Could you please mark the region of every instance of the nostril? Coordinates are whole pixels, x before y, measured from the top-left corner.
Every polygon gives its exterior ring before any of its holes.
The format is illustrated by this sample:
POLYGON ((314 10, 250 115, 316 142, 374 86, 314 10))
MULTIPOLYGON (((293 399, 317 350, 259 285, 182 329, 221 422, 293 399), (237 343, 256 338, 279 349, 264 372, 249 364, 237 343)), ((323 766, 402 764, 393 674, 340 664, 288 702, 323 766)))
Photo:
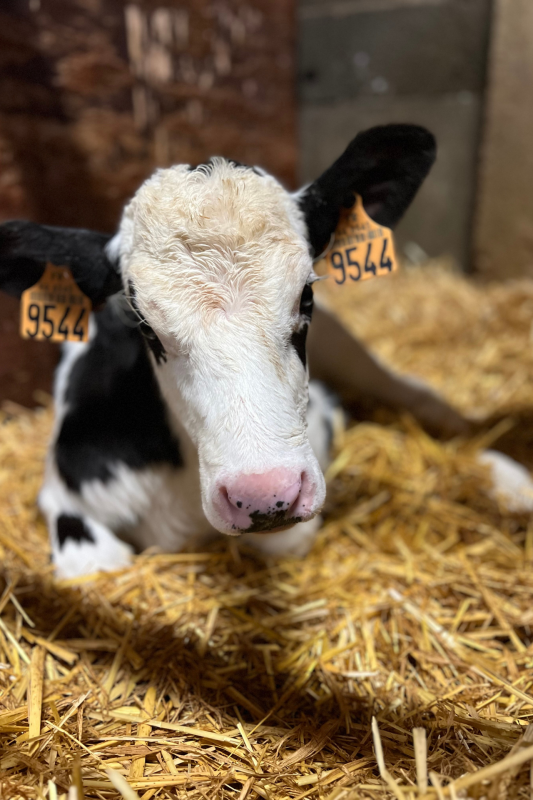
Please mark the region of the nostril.
POLYGON ((300 490, 291 510, 295 516, 306 518, 311 514, 316 513, 316 484, 312 479, 310 475, 304 471, 301 476, 300 490))
POLYGON ((243 508, 243 500, 239 499, 239 495, 234 492, 231 495, 226 487, 221 487, 220 492, 221 496, 230 507, 240 510, 243 508))
POLYGON ((290 516, 299 503, 302 490, 304 483, 304 473, 302 473, 298 481, 291 487, 292 491, 285 495, 285 501, 283 500, 276 502, 276 507, 281 510, 285 507, 286 515, 290 516))
POLYGON ((219 507, 226 517, 229 515, 231 518, 234 508, 230 500, 228 492, 225 486, 221 486, 218 491, 218 502, 219 507))
POLYGON ((219 494, 222 500, 225 505, 230 507, 234 507, 235 505, 230 497, 229 493, 226 487, 224 486, 219 489, 219 494))

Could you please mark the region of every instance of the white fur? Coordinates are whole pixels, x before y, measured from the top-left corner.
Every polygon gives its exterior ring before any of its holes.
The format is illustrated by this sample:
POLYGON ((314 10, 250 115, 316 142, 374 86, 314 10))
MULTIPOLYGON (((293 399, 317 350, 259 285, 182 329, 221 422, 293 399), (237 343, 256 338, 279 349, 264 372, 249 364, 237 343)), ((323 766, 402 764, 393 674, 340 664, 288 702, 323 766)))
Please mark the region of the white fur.
POLYGON ((132 553, 132 548, 123 542, 109 529, 90 519, 83 519, 84 523, 94 540, 94 543, 86 541, 78 542, 67 540, 61 548, 53 545, 53 555, 56 575, 60 578, 72 578, 100 571, 113 571, 125 568, 131 563, 132 553))
POLYGON ((327 390, 323 384, 317 381, 310 381, 309 386, 309 403, 307 413, 307 429, 310 443, 322 470, 326 470, 330 462, 330 438, 339 423, 338 417, 342 412, 338 403, 333 395, 327 390))
POLYGON ((105 248, 106 255, 112 263, 117 263, 120 257, 121 239, 120 233, 117 233, 108 243, 105 248))
MULTIPOLYGON (((54 463, 50 458, 46 468, 45 481, 39 497, 39 506, 47 521, 51 542, 53 560, 58 577, 67 578, 90 573, 100 570, 110 571, 124 567, 130 563, 133 551, 131 547, 118 539, 110 527, 98 521, 89 513, 81 497, 67 488, 58 474, 54 463), (57 536, 57 520, 62 514, 80 517, 92 535, 94 542, 84 541, 80 542, 68 541, 60 546, 57 536)), ((93 507, 89 510, 94 513, 97 509, 93 507)))
POLYGON ((512 512, 533 512, 533 481, 529 472, 523 466, 507 456, 497 451, 486 450, 477 457, 480 462, 490 467, 493 484, 493 492, 495 497, 500 500, 507 509, 512 512))

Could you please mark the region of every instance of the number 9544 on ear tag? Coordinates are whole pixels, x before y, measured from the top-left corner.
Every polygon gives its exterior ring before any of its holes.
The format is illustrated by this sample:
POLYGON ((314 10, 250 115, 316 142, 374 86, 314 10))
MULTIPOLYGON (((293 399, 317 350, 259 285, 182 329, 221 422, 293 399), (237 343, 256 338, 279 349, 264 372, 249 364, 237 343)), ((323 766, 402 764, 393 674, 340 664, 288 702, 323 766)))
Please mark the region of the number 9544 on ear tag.
POLYGON ((67 341, 84 342, 88 341, 89 317, 91 310, 91 302, 87 296, 82 293, 75 281, 69 268, 64 266, 57 266, 47 263, 44 273, 38 282, 23 292, 21 299, 20 335, 24 338, 42 341, 63 342, 67 341))
POLYGON ((323 259, 326 263, 327 274, 332 276, 336 284, 341 285, 368 280, 372 278, 389 275, 399 269, 395 253, 392 231, 374 222, 365 211, 361 196, 357 195, 354 207, 342 211, 335 233, 333 245, 323 259))

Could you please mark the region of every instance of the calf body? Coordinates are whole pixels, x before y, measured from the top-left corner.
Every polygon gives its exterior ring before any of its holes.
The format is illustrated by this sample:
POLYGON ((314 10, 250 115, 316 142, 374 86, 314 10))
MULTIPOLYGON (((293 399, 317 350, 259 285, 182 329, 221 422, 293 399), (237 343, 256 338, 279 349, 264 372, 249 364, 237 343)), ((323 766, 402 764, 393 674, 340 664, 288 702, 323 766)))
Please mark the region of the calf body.
MULTIPOLYGON (((0 227, 0 286, 18 294, 34 282, 47 261, 69 265, 77 282, 95 303, 110 298, 93 316, 89 343, 66 345, 56 381, 56 423, 39 504, 48 520, 57 571, 64 575, 119 567, 128 561, 132 547, 176 550, 219 532, 243 536, 268 552, 303 552, 311 542, 325 494, 323 473, 334 405, 319 385, 308 385, 306 338, 312 311, 313 262, 333 236, 342 207, 351 207, 358 192, 370 214, 380 223, 392 227, 410 202, 434 159, 434 138, 415 126, 388 126, 359 134, 338 161, 312 185, 291 196, 271 175, 220 158, 194 169, 183 165, 159 171, 141 187, 126 209, 117 235, 110 241, 86 231, 70 232, 24 223, 8 223, 0 227)), ((429 402, 429 416, 454 414, 430 392, 395 380, 370 357, 321 309, 317 316, 323 335, 310 347, 310 363, 342 392, 359 386, 365 394, 374 379, 384 400, 403 385, 404 400, 429 402), (352 355, 356 363, 339 362, 339 347, 352 355), (324 337, 327 329, 335 339, 330 359, 324 337)))

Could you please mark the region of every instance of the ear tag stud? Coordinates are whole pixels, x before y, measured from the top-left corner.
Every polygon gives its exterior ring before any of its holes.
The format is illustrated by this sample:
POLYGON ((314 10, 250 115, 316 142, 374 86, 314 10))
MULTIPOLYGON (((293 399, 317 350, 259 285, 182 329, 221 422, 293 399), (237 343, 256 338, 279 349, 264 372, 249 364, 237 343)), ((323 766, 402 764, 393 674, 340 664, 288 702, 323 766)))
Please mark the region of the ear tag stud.
POLYGON ((69 268, 64 266, 56 266, 48 262, 42 276, 38 282, 22 293, 21 300, 20 323, 20 334, 22 338, 42 341, 63 342, 67 341, 80 342, 88 342, 89 318, 92 306, 90 299, 82 293, 75 281, 69 268))
POLYGON ((349 209, 342 209, 336 230, 333 244, 317 266, 316 271, 320 274, 331 276, 336 284, 341 285, 368 280, 377 277, 386 276, 399 269, 394 246, 393 235, 391 230, 374 222, 365 211, 361 196, 357 195, 355 204, 349 209))

